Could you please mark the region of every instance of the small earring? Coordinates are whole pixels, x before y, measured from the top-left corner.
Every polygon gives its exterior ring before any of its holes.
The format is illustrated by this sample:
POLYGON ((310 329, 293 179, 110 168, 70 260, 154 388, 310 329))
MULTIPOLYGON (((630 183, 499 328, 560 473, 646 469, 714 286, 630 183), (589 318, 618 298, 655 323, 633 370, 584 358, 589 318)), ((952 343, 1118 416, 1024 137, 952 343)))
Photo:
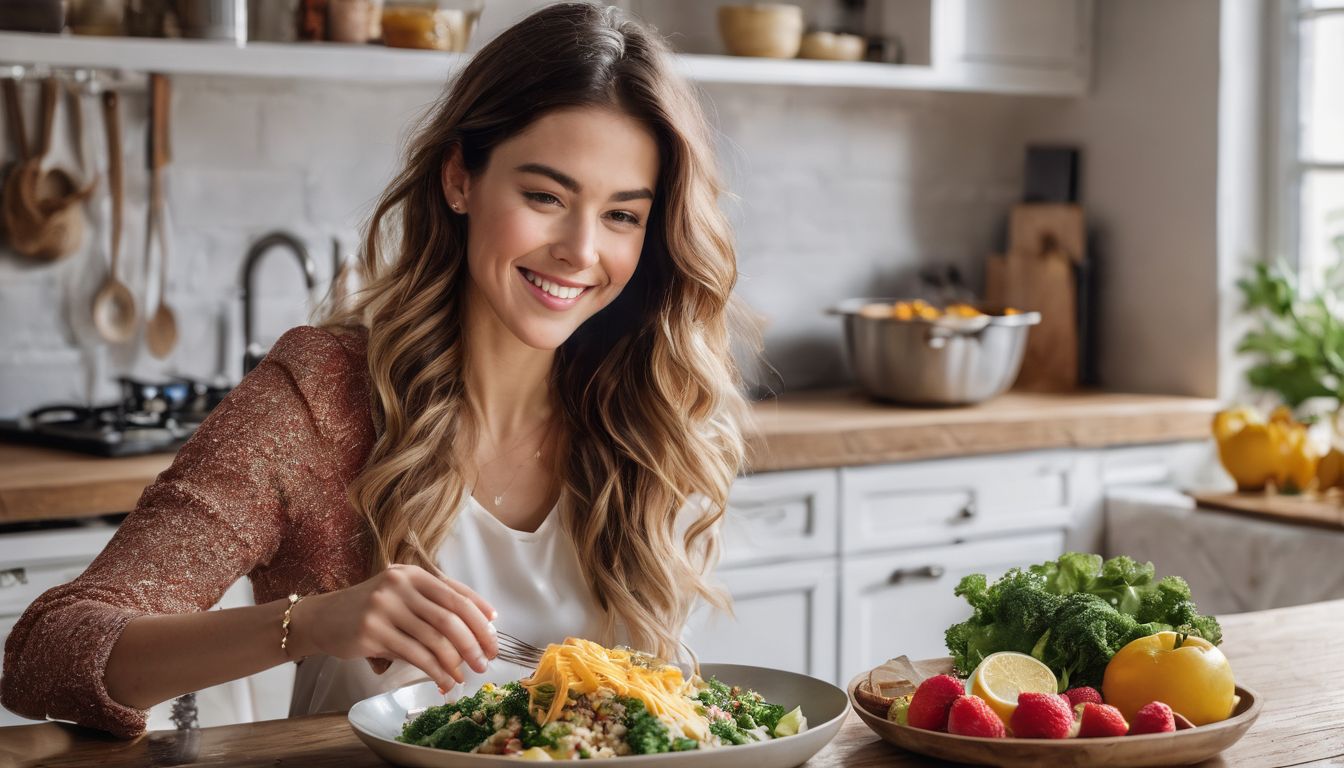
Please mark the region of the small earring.
POLYGON ((451 208, 456 212, 461 212, 462 208, 462 203, 457 201, 456 201, 451 204, 451 208))

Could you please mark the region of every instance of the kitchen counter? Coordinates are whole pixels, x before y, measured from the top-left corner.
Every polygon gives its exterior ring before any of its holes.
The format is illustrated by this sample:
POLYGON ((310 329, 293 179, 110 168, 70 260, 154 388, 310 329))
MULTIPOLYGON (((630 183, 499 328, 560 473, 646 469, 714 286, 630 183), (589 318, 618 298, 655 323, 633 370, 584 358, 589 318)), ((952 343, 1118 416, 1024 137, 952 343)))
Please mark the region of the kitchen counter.
MULTIPOLYGON (((1336 661, 1344 656, 1344 604, 1344 600, 1221 617, 1225 633, 1224 649, 1240 683, 1256 691, 1266 703, 1257 722, 1242 740, 1205 766, 1293 766, 1339 764, 1344 748, 1344 670, 1336 661)), ((81 729, 54 723, 0 729, 0 763, 35 768, 114 768, 118 766, 242 766, 285 765, 338 768, 387 766, 359 741, 341 713, 199 730, 193 733, 155 732, 131 742, 118 741, 81 729)), ((877 768, 881 766, 931 766, 943 764, 904 752, 881 741, 852 713, 834 741, 806 764, 804 768, 877 768)))
MULTIPOLYGON (((796 393, 753 405, 755 423, 747 435, 750 472, 790 469, 833 467, 1054 448, 1084 448, 1203 439, 1208 436, 1211 416, 1219 407, 1218 401, 1198 398, 1090 392, 1062 395, 1011 392, 978 406, 940 409, 907 408, 878 404, 851 390, 796 393)), ((39 448, 0 444, 0 523, 88 516, 132 510, 143 489, 173 460, 170 454, 110 459, 39 448)))

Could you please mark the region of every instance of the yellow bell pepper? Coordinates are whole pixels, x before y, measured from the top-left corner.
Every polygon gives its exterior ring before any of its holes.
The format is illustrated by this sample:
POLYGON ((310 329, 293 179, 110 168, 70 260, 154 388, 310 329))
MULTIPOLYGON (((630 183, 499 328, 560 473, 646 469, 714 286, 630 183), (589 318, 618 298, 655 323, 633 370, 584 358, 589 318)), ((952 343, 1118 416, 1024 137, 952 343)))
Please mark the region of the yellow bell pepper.
POLYGON ((1254 409, 1239 407, 1222 411, 1215 416, 1213 430, 1218 446, 1220 462, 1242 491, 1262 491, 1271 480, 1281 492, 1298 493, 1308 490, 1316 478, 1320 455, 1308 439, 1306 426, 1294 420, 1289 409, 1280 405, 1267 421, 1254 409))

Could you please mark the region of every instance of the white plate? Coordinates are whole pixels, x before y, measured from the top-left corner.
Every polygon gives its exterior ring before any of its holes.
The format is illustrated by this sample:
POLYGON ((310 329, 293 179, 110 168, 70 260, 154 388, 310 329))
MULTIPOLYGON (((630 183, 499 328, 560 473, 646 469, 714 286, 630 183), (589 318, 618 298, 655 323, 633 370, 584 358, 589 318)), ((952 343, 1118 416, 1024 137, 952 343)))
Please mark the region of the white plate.
MULTIPOLYGON (((766 700, 791 708, 801 706, 810 728, 800 734, 757 743, 709 750, 620 757, 613 764, 623 768, 694 766, 698 768, 731 768, 748 764, 755 768, 792 768, 805 762, 830 742, 842 725, 850 708, 846 693, 834 685, 800 674, 758 667, 724 664, 703 664, 702 675, 759 692, 766 700)), ((380 757, 397 765, 419 768, 476 768, 505 763, 519 765, 519 761, 509 757, 454 752, 398 742, 394 738, 400 734, 409 710, 445 703, 435 683, 427 680, 357 702, 348 713, 349 721, 357 736, 380 757)))

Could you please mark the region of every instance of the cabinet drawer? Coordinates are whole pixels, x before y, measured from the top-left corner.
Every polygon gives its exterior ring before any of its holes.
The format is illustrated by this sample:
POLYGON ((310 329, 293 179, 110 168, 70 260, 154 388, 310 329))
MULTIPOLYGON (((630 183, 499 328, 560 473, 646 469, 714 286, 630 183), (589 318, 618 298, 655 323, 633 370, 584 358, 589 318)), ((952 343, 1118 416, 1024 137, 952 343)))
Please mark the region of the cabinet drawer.
POLYGON ((968 574, 982 572, 995 579, 1010 567, 1020 567, 1057 558, 1064 550, 1063 530, 1050 533, 1009 537, 988 541, 849 558, 843 562, 841 581, 841 679, 846 682, 859 673, 895 656, 906 655, 913 659, 947 656, 944 637, 947 627, 972 615, 967 601, 953 594, 957 583, 968 574))
POLYGON ((79 576, 103 548, 115 532, 114 526, 91 526, 77 528, 4 534, 0 539, 0 615, 21 614, 33 600, 50 588, 70 581, 79 576))
POLYGON ((842 547, 846 553, 906 547, 947 544, 1005 533, 1064 527, 1071 523, 1071 477, 1076 459, 1068 454, 1052 452, 909 463, 885 466, 841 469, 840 479, 843 508, 842 547))
POLYGON ((836 675, 838 569, 835 558, 716 571, 715 579, 732 594, 734 605, 734 616, 704 609, 692 618, 686 638, 703 662, 735 663, 783 669, 833 681, 836 675))
POLYGON ((730 489, 729 506, 723 526, 723 556, 720 565, 729 566, 835 554, 838 542, 837 519, 838 477, 834 469, 791 472, 774 472, 738 478, 730 489))

